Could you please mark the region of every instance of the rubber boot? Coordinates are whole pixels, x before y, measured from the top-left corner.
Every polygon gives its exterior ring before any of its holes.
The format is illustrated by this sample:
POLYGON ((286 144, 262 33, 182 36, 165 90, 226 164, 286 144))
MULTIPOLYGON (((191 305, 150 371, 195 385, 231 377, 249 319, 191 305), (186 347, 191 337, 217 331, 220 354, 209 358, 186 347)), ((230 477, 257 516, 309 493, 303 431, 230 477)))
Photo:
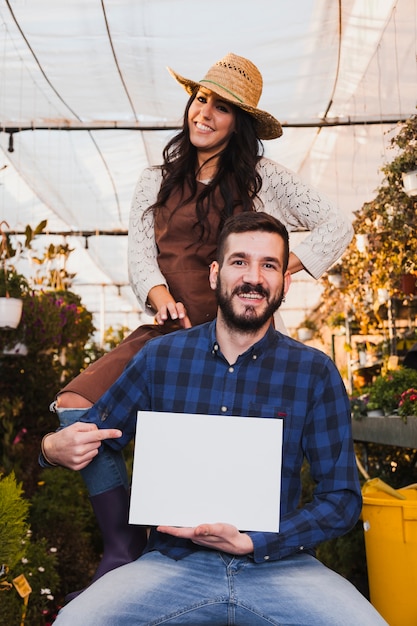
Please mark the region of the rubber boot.
MULTIPOLYGON (((120 566, 135 561, 142 553, 147 543, 146 527, 128 524, 129 500, 129 494, 123 485, 102 493, 90 497, 91 504, 101 531, 103 540, 103 555, 90 584, 108 572, 120 566)), ((64 598, 68 603, 84 590, 80 590, 69 594, 64 598)))

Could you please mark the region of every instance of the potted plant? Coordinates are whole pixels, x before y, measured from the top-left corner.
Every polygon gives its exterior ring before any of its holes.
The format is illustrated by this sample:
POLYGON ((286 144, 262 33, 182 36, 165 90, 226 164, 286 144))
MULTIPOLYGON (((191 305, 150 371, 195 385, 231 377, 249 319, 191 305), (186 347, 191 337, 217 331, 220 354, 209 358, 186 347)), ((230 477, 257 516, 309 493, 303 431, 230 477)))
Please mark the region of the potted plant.
POLYGON ((302 322, 297 330, 297 334, 299 341, 307 341, 312 339, 314 335, 317 330, 317 326, 313 321, 306 318, 302 322))
POLYGON ((408 416, 417 416, 417 388, 409 388, 401 393, 400 399, 398 405, 398 413, 403 419, 406 423, 408 416))
POLYGON ((38 291, 26 294, 23 299, 23 309, 21 322, 18 328, 4 332, 0 331, 0 348, 6 354, 21 354, 47 352, 54 351, 58 352, 68 346, 83 347, 95 330, 92 321, 92 314, 82 305, 80 296, 69 291, 38 291), (21 352, 21 346, 25 346, 25 351, 21 352))
POLYGON ((382 417, 384 416, 384 412, 379 401, 374 401, 370 400, 368 395, 366 406, 366 413, 367 417, 382 417))
MULTIPOLYGON (((405 398, 402 394, 411 390, 417 388, 417 370, 400 366, 398 369, 387 372, 376 377, 368 390, 369 399, 368 408, 370 404, 381 409, 386 416, 391 415, 399 415, 406 418, 405 412, 409 409, 410 402, 410 397, 407 398, 408 402, 405 402, 405 398), (402 398, 404 400, 400 406, 402 398)), ((413 395, 411 392, 405 395, 413 395)))
POLYGON ((350 397, 350 401, 351 413, 353 419, 360 420, 365 417, 366 417, 367 413, 367 406, 368 398, 367 394, 364 393, 360 395, 354 395, 350 397))
POLYGON ((20 246, 14 247, 11 242, 9 234, 3 229, 9 226, 4 220, 0 224, 0 234, 1 238, 0 243, 0 326, 7 328, 17 328, 21 318, 23 303, 21 298, 28 290, 28 285, 24 276, 19 274, 12 263, 12 260, 17 260, 20 255, 20 246))

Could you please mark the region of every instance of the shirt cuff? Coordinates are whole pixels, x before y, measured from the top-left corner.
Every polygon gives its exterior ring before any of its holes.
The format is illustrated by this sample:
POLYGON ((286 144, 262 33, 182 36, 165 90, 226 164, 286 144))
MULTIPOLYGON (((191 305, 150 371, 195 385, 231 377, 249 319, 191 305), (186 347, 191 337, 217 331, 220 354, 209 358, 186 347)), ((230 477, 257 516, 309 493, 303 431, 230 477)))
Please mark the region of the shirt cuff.
POLYGON ((45 469, 50 468, 56 467, 56 465, 53 465, 47 461, 42 452, 40 452, 38 458, 38 463, 40 466, 41 467, 45 469))

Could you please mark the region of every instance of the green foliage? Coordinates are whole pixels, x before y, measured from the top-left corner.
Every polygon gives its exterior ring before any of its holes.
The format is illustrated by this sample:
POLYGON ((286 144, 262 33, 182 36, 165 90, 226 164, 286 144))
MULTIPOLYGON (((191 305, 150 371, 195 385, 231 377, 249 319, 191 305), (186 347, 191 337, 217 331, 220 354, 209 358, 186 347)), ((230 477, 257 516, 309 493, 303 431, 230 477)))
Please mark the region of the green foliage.
POLYGON ((52 350, 58 354, 61 349, 69 346, 76 350, 83 348, 95 330, 92 320, 92 314, 82 305, 80 296, 69 291, 49 291, 45 292, 31 292, 24 297, 22 319, 17 329, 0 330, 0 349, 12 348, 16 343, 23 343, 31 353, 52 350))
POLYGON ((3 356, 1 363, 0 390, 0 460, 5 453, 13 463, 20 461, 14 454, 13 441, 21 429, 26 429, 28 435, 39 436, 44 432, 55 429, 57 424, 55 415, 50 412, 48 404, 54 397, 61 385, 60 380, 61 367, 56 363, 51 354, 38 354, 25 357, 3 356))
POLYGON ((11 472, 14 466, 13 461, 13 444, 16 434, 16 420, 18 417, 22 408, 22 403, 21 399, 14 397, 10 397, 4 394, 0 396, 0 467, 7 472, 11 472))
POLYGON ((104 334, 104 344, 107 351, 109 351, 116 347, 130 332, 129 328, 120 324, 119 326, 115 327, 110 326, 106 330, 104 334))
POLYGON ((41 472, 37 490, 31 500, 30 521, 33 534, 37 539, 46 538, 48 544, 56 547, 57 563, 57 568, 61 581, 60 594, 61 598, 70 592, 85 587, 89 582, 98 564, 101 546, 100 541, 100 536, 84 484, 79 473, 62 468, 46 469, 41 472))
MULTIPOLYGON (((363 394, 356 396, 352 396, 350 399, 351 412, 353 419, 359 420, 366 416, 368 408, 368 398, 367 394, 363 394)), ((378 408, 377 406, 373 408, 378 408)))
POLYGON ((396 370, 389 371, 375 378, 372 384, 368 389, 369 401, 374 406, 382 409, 387 416, 397 412, 402 392, 412 387, 417 386, 417 370, 401 367, 396 370))
POLYGON ((341 298, 348 304, 353 320, 358 323, 361 333, 366 334, 374 333, 381 329, 387 305, 381 305, 378 298, 378 289, 387 289, 391 298, 404 298, 406 294, 400 277, 404 274, 417 272, 416 250, 417 246, 417 222, 416 218, 417 198, 408 196, 403 189, 402 173, 417 165, 417 116, 413 115, 406 122, 398 125, 398 131, 391 141, 391 148, 397 153, 391 162, 384 165, 381 169, 384 175, 383 181, 376 191, 376 195, 374 199, 364 204, 360 210, 356 211, 353 225, 356 235, 344 254, 337 268, 342 278, 342 285, 335 290, 327 274, 322 281, 324 289, 322 296, 324 317, 329 317, 338 308, 341 298), (363 249, 358 249, 357 241, 360 234, 367 237, 367 246, 363 249))
MULTIPOLYGON (((7 579, 12 580, 23 573, 32 590, 29 596, 27 609, 24 623, 28 626, 43 626, 49 616, 56 613, 55 593, 59 586, 59 576, 56 570, 56 557, 53 549, 49 549, 45 540, 34 542, 28 536, 25 555, 21 560, 9 573, 7 579)), ((23 600, 13 586, 7 591, 0 593, 0 626, 20 626, 23 608, 23 600)))
POLYGON ((26 521, 30 504, 22 498, 23 492, 21 484, 17 484, 13 471, 9 476, 0 476, 0 565, 5 564, 12 569, 25 553, 24 540, 27 534, 28 528, 26 521))
POLYGON ((25 234, 25 241, 23 246, 19 241, 14 242, 11 233, 4 230, 5 227, 10 228, 6 221, 1 221, 0 226, 0 297, 10 297, 19 298, 28 292, 29 288, 27 279, 17 271, 16 264, 21 256, 22 252, 27 252, 31 250, 31 246, 33 239, 45 229, 47 222, 42 220, 34 230, 29 226, 26 227, 25 234))
POLYGON ((370 443, 366 443, 360 444, 356 443, 355 448, 362 464, 371 478, 379 478, 395 489, 398 489, 417 482, 417 450, 408 448, 370 443))
POLYGON ((11 268, 0 271, 0 297, 21 298, 24 294, 28 292, 29 288, 26 278, 11 268))
POLYGON ((33 625, 44 623, 41 619, 42 614, 48 613, 53 599, 53 589, 58 588, 59 578, 55 568, 55 558, 52 552, 48 549, 45 541, 32 541, 30 528, 27 520, 31 504, 24 497, 22 485, 17 483, 13 472, 6 476, 0 477, 0 564, 4 567, 1 575, 0 608, 0 626, 18 626, 21 622, 23 607, 23 600, 12 583, 19 576, 24 575, 32 590, 30 594, 25 623, 33 625))
POLYGON ((100 559, 101 538, 81 476, 77 473, 61 468, 42 470, 37 461, 42 435, 57 428, 57 416, 49 411, 49 404, 66 381, 73 378, 90 363, 104 353, 90 342, 94 330, 91 313, 84 307, 79 296, 68 290, 72 276, 66 271, 65 264, 71 250, 66 246, 49 246, 45 252, 34 254, 32 243, 45 227, 47 222, 41 222, 37 228, 26 227, 24 244, 18 236, 8 232, 3 241, 7 242, 7 267, 9 271, 17 263, 20 253, 26 253, 36 271, 27 281, 30 287, 24 296, 22 321, 17 329, 0 331, 0 472, 9 473, 13 469, 24 490, 20 489, 18 503, 24 507, 23 528, 17 539, 3 521, 3 505, 10 508, 0 489, 0 566, 7 556, 8 573, 0 580, 10 587, 8 591, 0 591, 0 626, 20 626, 22 615, 23 601, 12 584, 12 578, 24 573, 32 589, 28 603, 25 626, 41 626, 50 623, 67 593, 85 587, 90 581, 100 559), (12 348, 16 342, 25 343, 28 350, 26 357, 3 353, 4 347, 12 348), (25 536, 29 524, 33 535, 25 536), (16 552, 14 557, 8 543, 16 552))

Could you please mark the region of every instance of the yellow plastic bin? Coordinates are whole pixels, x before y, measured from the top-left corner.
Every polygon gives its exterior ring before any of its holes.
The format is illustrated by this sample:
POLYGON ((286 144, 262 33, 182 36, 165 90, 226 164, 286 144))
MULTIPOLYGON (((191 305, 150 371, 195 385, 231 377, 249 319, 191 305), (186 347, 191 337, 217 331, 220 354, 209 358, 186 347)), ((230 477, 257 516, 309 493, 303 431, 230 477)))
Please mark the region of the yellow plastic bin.
POLYGON ((371 602, 384 618, 390 626, 417 626, 417 484, 395 491, 377 478, 366 482, 362 489, 363 499, 362 520, 363 520, 370 598, 371 602))

